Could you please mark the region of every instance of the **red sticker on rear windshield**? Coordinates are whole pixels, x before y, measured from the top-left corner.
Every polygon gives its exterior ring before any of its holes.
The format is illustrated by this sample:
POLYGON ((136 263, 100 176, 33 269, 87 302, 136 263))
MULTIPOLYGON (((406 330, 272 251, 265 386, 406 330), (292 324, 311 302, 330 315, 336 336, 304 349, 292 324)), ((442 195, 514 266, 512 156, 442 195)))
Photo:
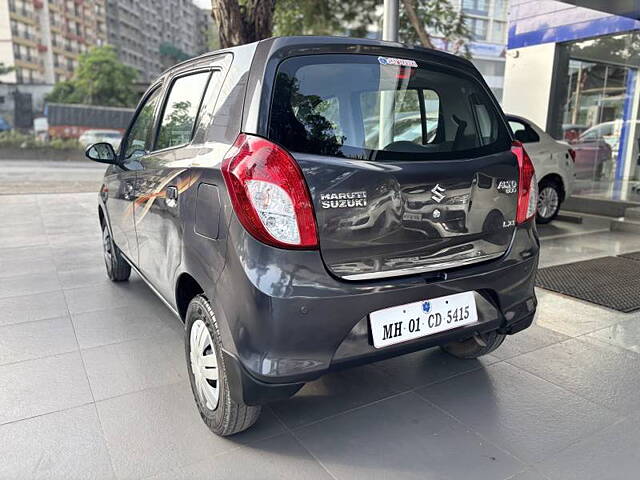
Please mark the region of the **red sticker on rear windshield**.
POLYGON ((417 63, 413 60, 404 59, 400 58, 386 57, 378 56, 378 60, 381 65, 389 65, 416 68, 418 67, 417 63))

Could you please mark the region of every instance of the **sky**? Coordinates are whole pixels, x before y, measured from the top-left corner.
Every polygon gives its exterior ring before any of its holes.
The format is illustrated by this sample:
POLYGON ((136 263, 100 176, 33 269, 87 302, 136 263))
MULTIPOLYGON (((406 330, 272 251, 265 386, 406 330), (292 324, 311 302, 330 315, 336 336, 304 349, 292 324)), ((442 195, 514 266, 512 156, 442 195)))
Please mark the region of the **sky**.
POLYGON ((202 8, 210 8, 211 6, 211 0, 193 0, 195 4, 202 8))

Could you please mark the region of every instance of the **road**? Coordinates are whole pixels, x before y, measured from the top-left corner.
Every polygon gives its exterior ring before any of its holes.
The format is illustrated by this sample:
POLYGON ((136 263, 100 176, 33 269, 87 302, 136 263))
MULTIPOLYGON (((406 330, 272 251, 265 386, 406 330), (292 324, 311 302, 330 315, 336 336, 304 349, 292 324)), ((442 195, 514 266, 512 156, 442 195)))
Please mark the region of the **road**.
POLYGON ((0 195, 15 194, 97 192, 106 166, 87 161, 8 160, 0 160, 0 195))

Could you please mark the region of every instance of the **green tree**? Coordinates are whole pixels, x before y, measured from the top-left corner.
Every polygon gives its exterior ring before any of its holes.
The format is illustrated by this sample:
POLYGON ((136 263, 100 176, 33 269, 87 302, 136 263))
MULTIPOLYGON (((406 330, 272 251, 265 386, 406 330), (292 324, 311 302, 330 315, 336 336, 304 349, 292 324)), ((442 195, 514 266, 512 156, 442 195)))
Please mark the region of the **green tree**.
POLYGON ((5 66, 4 63, 0 62, 0 76, 3 75, 10 73, 14 70, 14 67, 9 66, 5 66))
MULTIPOLYGON (((381 0, 212 0, 212 15, 219 28, 220 47, 226 47, 266 38, 274 34, 279 36, 290 35, 349 35, 357 37, 365 37, 372 25, 379 27, 381 23, 380 12, 381 0), (260 29, 251 30, 254 24, 262 25, 260 29)), ((401 0, 399 28, 400 41, 410 44, 418 44, 428 48, 443 47, 454 53, 468 56, 468 44, 470 34, 461 12, 453 6, 450 0, 401 0), (434 37, 445 39, 445 45, 433 41, 434 37)))
POLYGON ((212 0, 212 16, 218 28, 219 42, 222 48, 249 43, 266 38, 272 35, 274 9, 276 0, 212 0))
POLYGON ((70 80, 57 83, 53 90, 47 97, 47 101, 59 103, 81 103, 95 105, 128 107, 135 106, 138 99, 134 86, 137 74, 134 68, 125 65, 119 61, 115 49, 111 46, 104 46, 100 47, 94 47, 80 56, 78 68, 70 80))
POLYGON ((400 8, 399 29, 400 40, 409 44, 418 44, 428 48, 437 48, 433 41, 434 36, 443 38, 445 42, 445 49, 459 55, 469 56, 468 45, 470 38, 470 31, 465 23, 463 14, 453 6, 449 0, 402 0, 402 7, 400 8))
POLYGON ((377 10, 380 0, 322 0, 318 1, 310 0, 277 0, 274 16, 274 34, 278 36, 297 35, 341 35, 348 34, 358 37, 366 36, 369 26, 374 25, 380 21, 377 10))

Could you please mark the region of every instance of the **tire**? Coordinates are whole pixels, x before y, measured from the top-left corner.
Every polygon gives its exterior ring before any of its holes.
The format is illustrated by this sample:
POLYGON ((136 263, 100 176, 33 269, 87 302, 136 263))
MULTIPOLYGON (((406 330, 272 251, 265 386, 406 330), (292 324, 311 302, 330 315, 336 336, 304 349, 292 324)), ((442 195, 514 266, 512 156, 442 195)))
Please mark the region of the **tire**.
POLYGON ((129 279, 131 272, 131 267, 122 256, 121 252, 112 240, 109 230, 105 222, 102 222, 103 252, 107 274, 110 280, 116 282, 125 281, 129 279))
POLYGON ((225 363, 221 353, 222 345, 215 315, 209 302, 203 295, 198 295, 189 303, 185 323, 185 351, 189 378, 194 398, 202 419, 212 432, 219 436, 230 436, 245 430, 252 426, 257 420, 261 411, 261 406, 249 406, 243 403, 238 403, 231 398, 229 380, 225 363), (208 372, 206 376, 198 372, 208 372))
POLYGON ((543 179, 539 184, 539 189, 536 220, 538 224, 546 224, 552 221, 558 215, 562 199, 562 187, 557 181, 550 179, 543 179))
POLYGON ((460 342, 453 342, 440 347, 447 353, 457 358, 464 359, 475 359, 492 352, 498 348, 504 341, 506 335, 497 333, 495 330, 460 342), (481 341, 485 345, 480 345, 481 341))

